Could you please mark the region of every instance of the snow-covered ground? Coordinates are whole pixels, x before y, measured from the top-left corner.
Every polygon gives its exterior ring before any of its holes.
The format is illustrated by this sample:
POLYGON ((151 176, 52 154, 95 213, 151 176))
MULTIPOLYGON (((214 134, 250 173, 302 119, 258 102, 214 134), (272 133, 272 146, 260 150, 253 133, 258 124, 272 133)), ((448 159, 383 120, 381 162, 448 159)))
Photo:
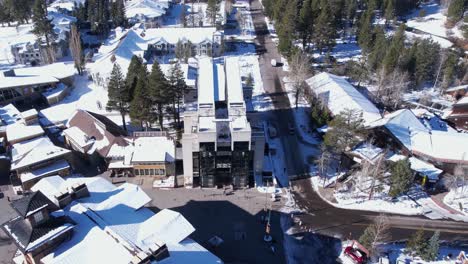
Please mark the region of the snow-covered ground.
MULTIPOLYGON (((456 262, 458 255, 459 257, 460 252, 464 250, 463 248, 450 247, 446 246, 440 246, 438 259, 435 261, 425 261, 418 257, 412 257, 404 253, 405 247, 405 243, 393 243, 391 244, 386 244, 381 246, 380 251, 388 256, 388 260, 390 260, 390 263, 420 264, 449 264, 462 263, 460 262, 456 262)), ((339 257, 343 264, 354 264, 354 262, 342 252, 339 257)), ((343 249, 348 246, 351 245, 352 241, 343 241, 343 249)), ((372 264, 376 264, 385 263, 378 261, 369 261, 366 263, 372 264)))
POLYGON ((442 8, 439 4, 434 1, 429 1, 431 2, 425 4, 421 4, 421 8, 416 10, 407 17, 407 26, 418 30, 423 32, 421 34, 418 32, 413 33, 409 32, 406 33, 409 38, 417 37, 424 38, 430 38, 441 45, 441 47, 446 48, 450 47, 453 44, 448 38, 452 37, 457 38, 464 38, 461 31, 456 25, 453 29, 448 29, 444 26, 447 21, 447 18, 445 14, 446 10, 442 8), (424 9, 425 15, 419 18, 420 11, 424 9))
POLYGON ((76 109, 81 109, 90 111, 107 116, 111 120, 119 125, 122 125, 120 114, 116 112, 107 112, 105 108, 108 100, 107 90, 102 87, 95 84, 92 81, 88 80, 88 76, 85 74, 82 76, 76 75, 75 78, 74 86, 69 95, 59 103, 40 111, 41 115, 53 123, 64 123, 69 119, 76 109))
POLYGON ((468 186, 462 186, 464 187, 459 187, 456 189, 452 189, 444 198, 444 203, 452 208, 457 211, 462 213, 467 216, 468 216, 468 186))
POLYGON ((0 68, 5 68, 3 67, 10 66, 14 63, 14 59, 11 53, 11 45, 22 43, 33 42, 38 38, 30 32, 34 26, 31 24, 24 24, 24 25, 0 27, 0 68))

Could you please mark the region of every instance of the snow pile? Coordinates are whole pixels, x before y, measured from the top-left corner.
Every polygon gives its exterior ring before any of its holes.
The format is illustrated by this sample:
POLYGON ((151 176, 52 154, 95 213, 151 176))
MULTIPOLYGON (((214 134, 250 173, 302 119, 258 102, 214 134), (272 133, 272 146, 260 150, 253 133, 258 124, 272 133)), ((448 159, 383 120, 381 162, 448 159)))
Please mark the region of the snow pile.
POLYGON ((468 186, 460 186, 460 187, 450 190, 450 191, 444 198, 444 203, 454 209, 468 216, 468 186))
POLYGON ((421 4, 421 9, 417 10, 411 14, 408 18, 406 25, 417 30, 416 32, 406 32, 406 35, 410 38, 418 37, 421 38, 427 38, 431 39, 435 42, 439 43, 442 48, 450 48, 453 44, 448 38, 452 37, 459 38, 463 38, 462 32, 457 26, 452 29, 447 29, 445 25, 447 18, 444 14, 445 10, 441 8, 440 4, 435 3, 435 1, 431 1, 426 4, 421 4), (425 12, 425 16, 419 18, 419 12, 425 12))

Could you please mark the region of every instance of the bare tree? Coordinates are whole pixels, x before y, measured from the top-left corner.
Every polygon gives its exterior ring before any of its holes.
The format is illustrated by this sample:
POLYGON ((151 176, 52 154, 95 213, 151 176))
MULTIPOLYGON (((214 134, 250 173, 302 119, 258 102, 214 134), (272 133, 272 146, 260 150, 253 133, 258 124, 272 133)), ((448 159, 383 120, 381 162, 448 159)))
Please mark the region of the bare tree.
POLYGON ((389 107, 393 108, 397 108, 400 103, 402 99, 402 95, 408 90, 410 83, 410 79, 408 73, 397 70, 395 70, 388 75, 383 67, 377 72, 377 80, 378 88, 377 95, 381 100, 383 104, 389 107))
POLYGON ((318 168, 319 172, 319 176, 322 177, 323 181, 323 185, 325 185, 325 181, 327 178, 326 174, 330 162, 331 156, 331 154, 328 149, 323 143, 321 146, 320 156, 316 161, 318 168))
POLYGON ((74 60, 75 67, 77 70, 79 75, 82 75, 83 71, 83 66, 84 60, 82 48, 81 43, 80 33, 79 32, 76 25, 73 24, 71 27, 71 32, 70 43, 69 43, 72 56, 74 60))
POLYGON ((288 79, 292 82, 295 96, 295 106, 297 109, 298 105, 299 98, 304 95, 304 91, 306 87, 305 81, 312 73, 311 69, 310 60, 306 53, 302 51, 296 51, 292 56, 289 63, 289 70, 288 79))
POLYGON ((375 218, 372 224, 367 227, 362 235, 359 239, 359 242, 369 250, 370 254, 375 256, 378 252, 378 246, 382 243, 389 240, 391 238, 390 236, 389 229, 390 227, 388 219, 384 214, 381 214, 375 218))
POLYGON ((385 161, 386 151, 385 151, 381 154, 380 154, 375 164, 372 168, 370 176, 371 176, 372 180, 370 188, 369 196, 369 200, 371 200, 374 194, 375 189, 377 184, 382 182, 384 173, 385 171, 385 161))

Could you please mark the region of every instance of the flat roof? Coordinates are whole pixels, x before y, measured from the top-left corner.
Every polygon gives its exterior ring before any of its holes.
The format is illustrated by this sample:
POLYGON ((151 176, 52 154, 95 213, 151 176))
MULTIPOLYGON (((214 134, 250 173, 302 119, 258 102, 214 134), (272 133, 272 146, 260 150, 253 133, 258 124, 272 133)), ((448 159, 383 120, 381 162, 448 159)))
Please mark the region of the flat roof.
POLYGON ((212 104, 214 108, 214 85, 215 85, 213 76, 214 72, 214 65, 211 58, 201 58, 199 61, 198 87, 198 104, 212 104))
POLYGON ((44 134, 44 130, 42 128, 39 124, 30 125, 28 126, 21 123, 16 123, 14 124, 8 125, 6 128, 7 139, 9 142, 16 141, 26 140, 34 137, 38 137, 43 135, 44 134))
POLYGON ((214 89, 214 96, 215 101, 226 101, 226 78, 223 65, 219 64, 215 64, 214 73, 213 78, 215 82, 214 89))
POLYGON ((238 57, 228 57, 225 61, 226 74, 227 84, 228 102, 230 103, 244 103, 243 92, 241 77, 239 65, 239 61, 238 57))
POLYGON ((175 145, 174 141, 166 137, 139 137, 134 140, 134 149, 133 153, 132 162, 173 162, 175 159, 175 145))

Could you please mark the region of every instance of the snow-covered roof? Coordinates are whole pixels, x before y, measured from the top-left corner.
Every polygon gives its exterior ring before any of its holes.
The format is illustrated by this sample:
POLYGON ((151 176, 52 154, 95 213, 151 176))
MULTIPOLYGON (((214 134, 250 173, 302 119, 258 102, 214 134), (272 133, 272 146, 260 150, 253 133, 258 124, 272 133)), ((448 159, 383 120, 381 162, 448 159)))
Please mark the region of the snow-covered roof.
POLYGON ((149 252, 155 243, 159 245, 164 242, 169 250, 169 257, 161 263, 223 263, 219 259, 204 248, 187 237, 196 229, 180 214, 172 210, 164 209, 156 214, 143 206, 151 200, 139 186, 127 183, 117 187, 101 177, 83 178, 68 178, 62 181, 55 177, 49 177, 41 180, 32 188, 47 192, 60 192, 77 183, 85 183, 91 196, 81 198, 73 202, 62 210, 52 214, 65 215, 71 218, 76 224, 73 235, 70 240, 64 242, 41 260, 44 264, 61 263, 74 263, 77 259, 81 263, 95 263, 98 256, 106 256, 106 262, 119 264, 130 263, 138 251, 149 252), (58 184, 57 189, 51 186, 58 184))
POLYGON ((26 125, 22 123, 16 123, 7 126, 6 129, 7 140, 10 142, 18 143, 19 142, 33 138, 41 136, 44 134, 44 130, 42 128, 39 124, 27 125, 26 125))
POLYGON ((214 74, 215 70, 214 69, 214 65, 211 58, 202 58, 199 60, 198 81, 198 105, 205 104, 210 104, 214 107, 215 94, 214 94, 218 87, 215 87, 214 74))
POLYGON ((61 159, 51 164, 41 168, 21 174, 20 177, 22 183, 27 182, 33 180, 34 180, 50 175, 55 174, 65 169, 70 168, 70 167, 69 163, 65 160, 61 159))
POLYGON ((385 128, 389 130, 398 140, 404 146, 409 150, 413 149, 412 148, 412 142, 411 138, 415 134, 423 132, 426 133, 429 131, 414 114, 411 110, 405 109, 401 109, 385 116, 381 119, 376 121, 371 124, 372 127, 385 126, 385 128))
POLYGON ((49 160, 63 156, 69 153, 71 151, 54 145, 47 136, 34 139, 30 140, 19 143, 13 145, 12 152, 12 157, 11 170, 15 170, 35 164, 44 161, 49 160))
POLYGON ((468 104, 468 96, 466 96, 460 99, 460 100, 455 103, 455 105, 461 105, 468 104))
POLYGON ((171 44, 176 44, 179 40, 184 42, 189 41, 193 44, 201 43, 207 41, 212 41, 213 35, 217 31, 215 27, 209 27, 187 28, 180 28, 169 27, 165 28, 152 28, 144 30, 144 38, 147 42, 151 44, 156 43, 160 41, 164 41, 171 44))
POLYGON ((14 124, 22 120, 22 117, 20 111, 12 104, 8 104, 8 105, 0 107, 0 120, 1 118, 3 124, 5 125, 9 125, 14 124))
POLYGON ((64 130, 63 132, 68 138, 73 140, 75 144, 77 144, 79 147, 84 148, 94 143, 95 141, 94 139, 90 137, 79 128, 79 127, 74 126, 64 130))
POLYGON ((174 141, 166 137, 139 137, 134 140, 134 147, 132 159, 132 163, 145 162, 174 162, 175 158, 175 145, 174 141))
POLYGON ((38 85, 52 84, 60 82, 60 80, 73 76, 76 72, 73 63, 66 63, 61 62, 41 66, 31 67, 17 68, 13 69, 15 76, 4 76, 4 73, 0 75, 0 89, 5 88, 38 85))
POLYGON ((33 109, 30 109, 26 111, 21 112, 21 116, 25 119, 28 119, 32 117, 37 117, 38 113, 36 109, 32 108, 33 109))
POLYGON ((334 115, 338 115, 343 111, 347 109, 355 110, 361 112, 365 125, 368 125, 372 122, 381 118, 380 112, 371 101, 370 101, 358 91, 347 81, 343 78, 335 75, 323 72, 306 80, 307 83, 312 90, 323 102, 332 113, 334 115))
POLYGON ((436 131, 433 131, 429 133, 416 133, 412 139, 413 153, 443 162, 454 163, 462 162, 463 163, 468 163, 468 134, 436 131))
POLYGON ((128 18, 132 18, 142 16, 149 18, 154 18, 159 17, 165 14, 168 7, 167 2, 155 0, 133 0, 129 1, 126 1, 125 6, 125 13, 128 18))
POLYGON ((457 131, 453 128, 446 123, 448 122, 446 122, 440 118, 436 114, 432 113, 425 109, 421 108, 417 109, 411 109, 411 110, 426 127, 428 129, 432 131, 432 130, 443 131, 452 132, 456 133, 457 131))
POLYGON ((446 94, 448 92, 453 92, 455 91, 468 89, 468 84, 466 85, 462 85, 449 88, 445 90, 446 94))
POLYGON ((427 176, 430 181, 437 181, 439 178, 439 176, 443 171, 430 164, 415 157, 410 157, 409 160, 411 165, 411 169, 418 172, 423 175, 427 176))
POLYGON ((357 146, 350 152, 364 159, 373 164, 379 156, 383 151, 384 150, 380 148, 373 145, 369 143, 362 143, 357 146))
POLYGON ((2 76, 0 73, 0 89, 12 88, 17 87, 27 86, 42 85, 58 83, 59 81, 58 79, 52 76, 48 75, 40 75, 36 74, 32 75, 23 75, 16 73, 16 76, 2 76))
POLYGON ((229 104, 235 103, 239 104, 244 104, 243 92, 241 80, 240 68, 239 61, 239 57, 229 57, 225 59, 226 76, 227 90, 228 96, 228 100, 229 104))
POLYGON ((51 8, 55 10, 60 9, 64 9, 71 12, 74 8, 76 3, 77 7, 79 4, 83 4, 84 6, 85 0, 57 0, 48 6, 51 8))

